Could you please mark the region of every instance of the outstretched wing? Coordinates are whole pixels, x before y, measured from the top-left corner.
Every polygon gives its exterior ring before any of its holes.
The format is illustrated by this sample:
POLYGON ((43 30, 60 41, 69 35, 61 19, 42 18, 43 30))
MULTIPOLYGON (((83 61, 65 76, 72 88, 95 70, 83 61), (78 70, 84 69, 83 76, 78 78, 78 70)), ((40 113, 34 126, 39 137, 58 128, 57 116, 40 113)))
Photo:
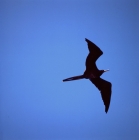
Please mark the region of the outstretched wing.
POLYGON ((99 70, 98 69, 95 62, 96 62, 96 61, 103 53, 98 46, 97 47, 94 43, 87 39, 85 39, 88 44, 89 53, 86 59, 86 71, 96 72, 95 73, 99 70))
POLYGON ((93 78, 89 80, 100 90, 101 96, 105 106, 105 111, 107 114, 110 105, 111 95, 111 90, 112 84, 109 82, 101 78, 93 78))
POLYGON ((88 44, 88 48, 90 53, 91 53, 91 55, 95 62, 103 53, 99 47, 89 40, 85 38, 85 40, 88 44))

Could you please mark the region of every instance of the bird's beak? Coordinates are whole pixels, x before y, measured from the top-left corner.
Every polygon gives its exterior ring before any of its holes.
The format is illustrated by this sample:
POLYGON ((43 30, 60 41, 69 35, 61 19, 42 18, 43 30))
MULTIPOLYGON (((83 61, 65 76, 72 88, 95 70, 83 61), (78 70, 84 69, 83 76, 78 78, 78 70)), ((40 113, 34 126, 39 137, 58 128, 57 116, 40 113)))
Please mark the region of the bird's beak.
POLYGON ((106 70, 103 71, 106 72, 110 70, 108 69, 106 70))

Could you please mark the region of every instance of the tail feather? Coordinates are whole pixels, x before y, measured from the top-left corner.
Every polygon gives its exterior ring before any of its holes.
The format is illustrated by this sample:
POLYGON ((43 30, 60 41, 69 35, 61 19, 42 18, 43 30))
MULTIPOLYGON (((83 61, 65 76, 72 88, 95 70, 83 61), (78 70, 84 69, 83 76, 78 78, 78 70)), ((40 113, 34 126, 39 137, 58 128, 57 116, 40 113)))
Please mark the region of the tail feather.
POLYGON ((82 79, 85 78, 84 75, 78 75, 80 76, 76 76, 64 79, 63 82, 69 81, 82 79))

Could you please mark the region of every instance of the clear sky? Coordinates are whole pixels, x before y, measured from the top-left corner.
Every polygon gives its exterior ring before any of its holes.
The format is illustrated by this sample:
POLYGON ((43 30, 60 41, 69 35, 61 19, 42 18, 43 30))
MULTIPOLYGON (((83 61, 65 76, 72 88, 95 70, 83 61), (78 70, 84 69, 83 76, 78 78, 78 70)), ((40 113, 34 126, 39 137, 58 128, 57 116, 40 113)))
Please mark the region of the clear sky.
POLYGON ((0 139, 3 140, 132 140, 139 140, 139 48, 139 0, 48 0, 44 1, 22 0, 1 0, 0 3, 0 139), (87 43, 85 42, 85 38, 89 39, 99 46, 104 53, 97 61, 97 65, 99 69, 110 69, 110 71, 101 76, 112 83, 112 94, 110 107, 107 115, 98 89, 88 80, 81 80, 63 83, 62 80, 69 77, 79 75, 83 73, 85 69, 85 60, 88 53, 87 43))

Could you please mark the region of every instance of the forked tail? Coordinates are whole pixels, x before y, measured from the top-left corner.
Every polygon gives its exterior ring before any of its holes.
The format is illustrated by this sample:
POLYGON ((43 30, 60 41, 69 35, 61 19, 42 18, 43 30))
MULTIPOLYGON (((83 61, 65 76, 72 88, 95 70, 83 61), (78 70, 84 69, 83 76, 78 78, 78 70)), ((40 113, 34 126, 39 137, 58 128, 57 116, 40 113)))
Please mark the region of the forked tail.
POLYGON ((69 81, 82 79, 86 77, 83 75, 78 75, 80 76, 76 76, 68 78, 63 80, 63 82, 69 81))

